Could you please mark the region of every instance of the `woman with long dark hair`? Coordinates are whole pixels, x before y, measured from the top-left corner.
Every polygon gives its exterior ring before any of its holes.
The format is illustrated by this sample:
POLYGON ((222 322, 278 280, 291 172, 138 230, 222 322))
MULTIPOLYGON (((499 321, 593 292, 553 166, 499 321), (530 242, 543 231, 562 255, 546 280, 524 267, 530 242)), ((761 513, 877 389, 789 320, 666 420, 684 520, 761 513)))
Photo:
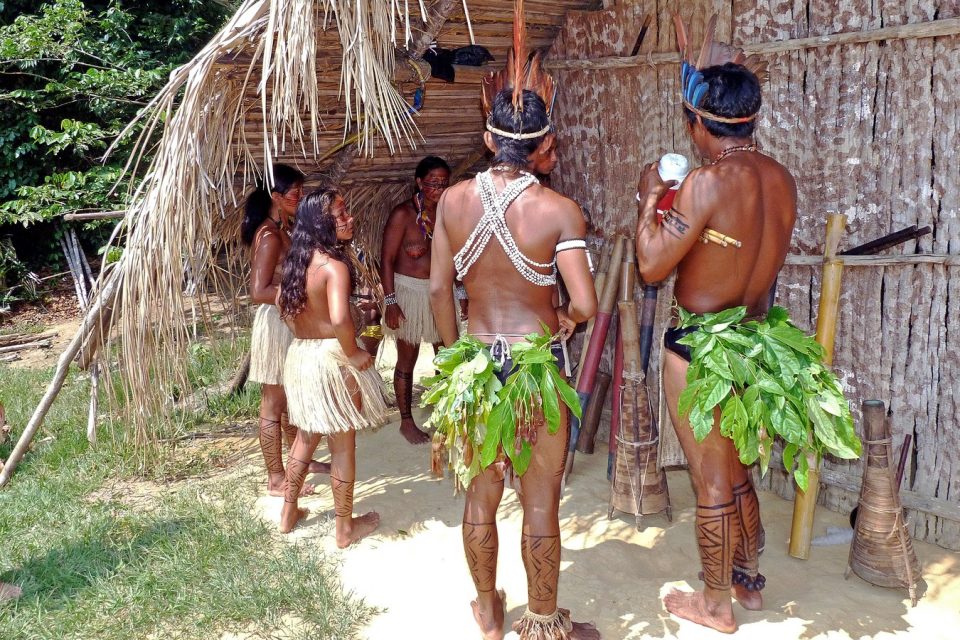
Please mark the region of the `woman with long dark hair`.
POLYGON ((387 420, 382 380, 373 365, 373 357, 359 346, 350 307, 354 268, 345 244, 353 238, 353 220, 340 193, 331 188, 307 195, 300 203, 290 249, 283 265, 278 305, 295 338, 288 351, 284 374, 291 419, 301 429, 288 460, 284 501, 280 522, 280 531, 287 534, 307 513, 298 507, 298 497, 313 454, 322 436, 326 434, 333 461, 330 475, 335 507, 337 544, 342 549, 372 532, 379 525, 379 516, 375 511, 353 518, 353 499, 355 475, 355 436, 357 430, 381 425, 387 420))
POLYGON ((429 436, 417 427, 411 412, 413 376, 421 341, 437 345, 440 341, 429 302, 429 285, 432 237, 437 205, 450 180, 450 168, 444 160, 435 156, 428 156, 419 162, 415 171, 416 192, 412 198, 396 206, 388 218, 384 228, 381 252, 381 279, 385 301, 384 318, 385 329, 396 337, 397 359, 394 375, 394 389, 401 418, 400 433, 412 444, 422 444, 429 441, 429 436))
MULTIPOLYGON (((276 305, 281 265, 290 247, 290 234, 296 209, 303 192, 304 174, 288 165, 273 165, 272 188, 261 182, 247 198, 241 232, 242 239, 251 249, 250 297, 252 303, 257 305, 251 340, 251 362, 248 380, 262 384, 262 396, 260 408, 259 439, 268 475, 268 494, 282 497, 285 473, 282 456, 282 436, 291 447, 297 431, 288 421, 282 375, 287 349, 293 338, 289 330, 280 318, 276 305)), ((330 466, 314 462, 310 472, 327 472, 330 466)), ((308 485, 305 492, 311 492, 314 488, 308 485)))

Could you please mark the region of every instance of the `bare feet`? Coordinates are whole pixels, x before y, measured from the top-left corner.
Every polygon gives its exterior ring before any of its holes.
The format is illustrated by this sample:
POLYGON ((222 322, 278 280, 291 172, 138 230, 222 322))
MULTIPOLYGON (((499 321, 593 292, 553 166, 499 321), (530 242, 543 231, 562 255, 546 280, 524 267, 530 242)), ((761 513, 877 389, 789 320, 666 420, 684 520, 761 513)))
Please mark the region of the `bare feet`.
MULTIPOLYGON (((570 619, 570 613, 568 609, 558 608, 563 620, 569 621, 571 628, 566 637, 570 640, 600 640, 601 634, 592 623, 575 622, 570 619)), ((524 619, 523 618, 512 625, 513 630, 519 634, 523 632, 523 628, 524 619)))
POLYGON ((729 604, 723 605, 708 602, 702 592, 683 592, 675 589, 664 597, 664 607, 672 614, 676 616, 716 630, 725 633, 733 633, 738 629, 729 604))
POLYGON ((337 518, 337 532, 336 534, 337 546, 342 549, 350 546, 373 532, 379 525, 380 517, 377 512, 371 511, 359 517, 351 517, 348 526, 341 526, 341 518, 337 518))
POLYGON ((748 591, 745 586, 735 584, 732 588, 732 595, 744 609, 752 611, 761 611, 763 607, 762 593, 758 591, 748 591))
POLYGON ((284 534, 289 533, 296 527, 299 522, 307 517, 309 513, 308 509, 295 507, 293 503, 285 503, 281 513, 279 531, 284 534))
POLYGON ((431 441, 431 436, 418 428, 412 418, 408 418, 401 421, 400 432, 409 444, 417 445, 424 444, 431 441))
MULTIPOLYGON (((760 611, 763 607, 762 595, 760 591, 750 591, 744 585, 733 583, 731 591, 732 595, 744 609, 752 611, 760 611)), ((702 582, 703 578, 702 570, 697 576, 702 582)))
MULTIPOLYGON (((315 485, 308 483, 304 483, 297 497, 301 497, 314 494, 316 487, 315 485)), ((279 488, 270 488, 268 484, 268 495, 272 497, 284 497, 285 493, 285 489, 284 484, 281 484, 279 488)))
POLYGON ((570 640, 600 640, 601 637, 600 633, 593 624, 571 621, 573 628, 569 635, 570 640))
POLYGON ((478 600, 471 601, 471 606, 475 620, 480 628, 484 640, 501 640, 504 638, 503 627, 505 615, 505 592, 501 589, 496 592, 494 605, 490 611, 481 611, 478 600))

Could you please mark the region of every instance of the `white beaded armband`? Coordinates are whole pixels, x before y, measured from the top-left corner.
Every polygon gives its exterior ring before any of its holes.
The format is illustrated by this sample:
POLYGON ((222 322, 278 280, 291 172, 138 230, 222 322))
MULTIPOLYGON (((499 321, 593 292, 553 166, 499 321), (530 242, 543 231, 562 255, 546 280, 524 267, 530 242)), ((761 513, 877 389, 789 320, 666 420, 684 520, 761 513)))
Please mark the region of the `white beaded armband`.
POLYGON ((575 239, 570 239, 559 242, 555 248, 555 253, 559 253, 563 251, 577 249, 583 249, 585 252, 591 273, 592 273, 594 269, 591 256, 584 238, 577 238, 575 239))

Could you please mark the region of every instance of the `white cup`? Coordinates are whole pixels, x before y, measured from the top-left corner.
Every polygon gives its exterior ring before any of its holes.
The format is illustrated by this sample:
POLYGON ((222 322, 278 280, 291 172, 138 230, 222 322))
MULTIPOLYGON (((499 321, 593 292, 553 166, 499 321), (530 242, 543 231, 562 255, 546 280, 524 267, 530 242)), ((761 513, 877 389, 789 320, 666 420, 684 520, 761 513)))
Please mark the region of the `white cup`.
POLYGON ((675 153, 667 153, 662 156, 658 165, 658 172, 662 180, 667 181, 675 180, 678 183, 671 188, 678 189, 680 185, 690 171, 689 161, 684 155, 675 153))

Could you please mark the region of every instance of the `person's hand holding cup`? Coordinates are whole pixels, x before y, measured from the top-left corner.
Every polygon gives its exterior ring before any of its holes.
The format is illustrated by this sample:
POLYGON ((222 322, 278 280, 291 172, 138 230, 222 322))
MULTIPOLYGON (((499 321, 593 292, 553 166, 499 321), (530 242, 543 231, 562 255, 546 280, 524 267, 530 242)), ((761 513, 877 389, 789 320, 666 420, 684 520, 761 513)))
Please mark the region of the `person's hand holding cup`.
POLYGON ((656 167, 657 177, 665 184, 670 184, 669 188, 661 194, 656 207, 658 222, 662 222, 663 214, 671 209, 673 201, 680 186, 690 170, 689 162, 684 155, 673 153, 668 153, 663 155, 656 167))

